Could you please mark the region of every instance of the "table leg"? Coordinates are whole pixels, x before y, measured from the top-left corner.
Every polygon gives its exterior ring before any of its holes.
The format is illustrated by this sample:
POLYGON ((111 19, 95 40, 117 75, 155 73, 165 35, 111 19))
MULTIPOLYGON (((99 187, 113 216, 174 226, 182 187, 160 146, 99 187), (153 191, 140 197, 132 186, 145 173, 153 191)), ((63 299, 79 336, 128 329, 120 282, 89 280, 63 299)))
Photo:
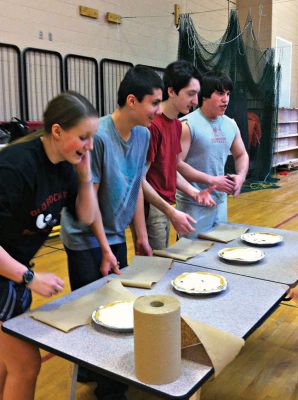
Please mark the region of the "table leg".
POLYGON ((200 388, 199 390, 192 395, 189 399, 190 400, 200 400, 201 390, 200 388))
POLYGON ((75 400, 77 378, 78 374, 78 364, 72 363, 70 363, 70 382, 69 395, 69 399, 71 400, 75 400))

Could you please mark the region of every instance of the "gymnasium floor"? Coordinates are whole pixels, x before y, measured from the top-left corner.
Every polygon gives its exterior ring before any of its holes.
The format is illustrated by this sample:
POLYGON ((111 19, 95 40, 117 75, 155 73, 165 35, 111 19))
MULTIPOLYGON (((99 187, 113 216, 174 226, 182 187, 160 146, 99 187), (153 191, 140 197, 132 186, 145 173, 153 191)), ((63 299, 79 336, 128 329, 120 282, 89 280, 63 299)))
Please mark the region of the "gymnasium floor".
MULTIPOLYGON (((223 371, 218 378, 210 381, 203 386, 201 400, 298 400, 298 305, 293 302, 287 303, 282 303, 266 322, 249 337, 243 350, 236 360, 223 371)), ((257 191, 241 194, 237 199, 229 198, 229 222, 244 223, 252 225, 273 227, 291 230, 298 230, 298 171, 293 171, 287 176, 278 176, 280 188, 274 189, 257 191)), ((36 400, 61 400, 68 399, 71 366, 69 362, 42 350, 42 369, 37 383, 36 400)), ((48 240, 35 258, 35 270, 54 272, 65 280, 66 286, 64 294, 69 291, 65 253, 58 237, 48 240)), ((91 400, 95 399, 93 394, 94 384, 79 384, 77 386, 77 400, 91 400)), ((128 394, 129 400, 157 400, 157 397, 130 388, 128 394)), ((34 294, 32 309, 50 300, 34 294)), ((131 237, 128 231, 128 241, 129 259, 133 256, 131 237)), ((175 236, 173 232, 171 238, 172 242, 175 236)))

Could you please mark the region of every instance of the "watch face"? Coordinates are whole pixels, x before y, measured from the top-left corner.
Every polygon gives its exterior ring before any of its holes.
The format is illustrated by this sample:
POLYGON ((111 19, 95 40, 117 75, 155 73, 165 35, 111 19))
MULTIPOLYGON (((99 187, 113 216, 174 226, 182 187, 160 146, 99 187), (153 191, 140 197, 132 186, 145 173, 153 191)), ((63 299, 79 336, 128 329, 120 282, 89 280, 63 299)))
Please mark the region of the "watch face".
POLYGON ((23 275, 23 281, 25 284, 29 284, 33 279, 34 277, 34 272, 32 270, 28 269, 23 275))

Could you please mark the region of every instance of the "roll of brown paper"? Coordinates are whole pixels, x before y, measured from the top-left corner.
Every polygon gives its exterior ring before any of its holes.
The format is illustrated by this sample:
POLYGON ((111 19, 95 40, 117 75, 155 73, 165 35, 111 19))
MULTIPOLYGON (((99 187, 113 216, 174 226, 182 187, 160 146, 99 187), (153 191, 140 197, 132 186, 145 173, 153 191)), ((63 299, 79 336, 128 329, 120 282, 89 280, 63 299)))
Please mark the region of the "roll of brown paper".
POLYGON ((180 302, 175 298, 170 296, 160 295, 151 295, 137 298, 134 304, 134 344, 135 372, 138 379, 143 382, 149 384, 166 384, 174 381, 180 376, 181 360, 181 333, 180 310, 180 302))

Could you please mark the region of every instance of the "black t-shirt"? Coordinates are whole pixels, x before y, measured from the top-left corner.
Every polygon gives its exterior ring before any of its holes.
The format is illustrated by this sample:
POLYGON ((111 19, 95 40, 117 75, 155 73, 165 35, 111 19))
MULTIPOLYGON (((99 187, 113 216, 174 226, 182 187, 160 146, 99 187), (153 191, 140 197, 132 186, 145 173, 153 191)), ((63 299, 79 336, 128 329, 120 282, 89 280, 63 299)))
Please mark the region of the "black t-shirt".
POLYGON ((45 152, 40 138, 28 142, 11 146, 0 151, 0 244, 13 258, 26 265, 41 246, 55 225, 59 224, 62 207, 67 206, 73 209, 76 196, 76 175, 72 165, 67 162, 61 162, 55 165, 49 160, 45 152))

